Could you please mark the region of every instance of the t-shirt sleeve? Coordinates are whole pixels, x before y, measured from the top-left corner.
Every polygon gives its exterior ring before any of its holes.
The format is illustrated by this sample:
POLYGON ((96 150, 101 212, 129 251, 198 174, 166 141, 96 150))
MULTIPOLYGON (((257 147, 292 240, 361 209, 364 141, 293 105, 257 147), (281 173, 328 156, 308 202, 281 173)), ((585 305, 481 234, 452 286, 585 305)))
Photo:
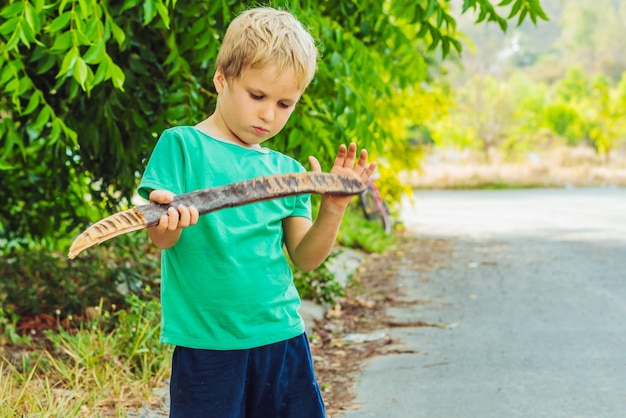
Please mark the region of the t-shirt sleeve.
POLYGON ((170 131, 166 129, 162 134, 155 147, 151 155, 139 185, 138 192, 141 197, 149 200, 149 195, 152 190, 159 189, 167 190, 177 194, 185 193, 183 172, 185 157, 185 149, 184 144, 181 138, 170 131))
POLYGON ((291 216, 302 217, 306 217, 304 218, 312 219, 311 210, 311 203, 310 194, 302 195, 297 196, 294 209, 291 216))

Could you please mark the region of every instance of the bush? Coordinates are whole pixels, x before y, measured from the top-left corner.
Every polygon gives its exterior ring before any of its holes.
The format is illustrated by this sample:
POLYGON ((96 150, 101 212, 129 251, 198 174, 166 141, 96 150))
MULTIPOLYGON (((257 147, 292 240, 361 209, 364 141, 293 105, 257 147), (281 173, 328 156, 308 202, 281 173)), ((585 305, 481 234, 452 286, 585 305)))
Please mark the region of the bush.
POLYGON ((94 247, 75 260, 68 260, 65 255, 42 248, 28 249, 13 249, 5 255, 0 263, 0 309, 14 312, 20 316, 61 311, 63 315, 81 314, 86 307, 98 305, 102 300, 107 304, 123 305, 127 293, 136 291, 147 284, 155 288, 159 280, 159 260, 144 234, 130 234, 106 246, 94 247))
POLYGON ((358 205, 354 204, 347 209, 338 236, 338 243, 343 246, 362 250, 369 253, 382 253, 396 243, 395 234, 386 234, 379 220, 366 220, 362 214, 361 209, 358 205))
MULTIPOLYGON (((337 241, 340 246, 351 248, 371 253, 381 253, 393 246, 396 242, 396 236, 392 234, 386 234, 379 221, 375 220, 371 221, 365 219, 359 206, 353 203, 347 210, 341 225, 337 241)), ((333 258, 341 254, 341 250, 333 252, 316 270, 304 273, 293 267, 295 284, 302 298, 325 304, 333 304, 336 299, 345 296, 346 291, 345 286, 337 281, 333 273, 328 267, 333 258)))
POLYGON ((322 265, 314 270, 306 273, 292 267, 294 272, 294 282, 299 292, 301 298, 318 302, 324 304, 333 304, 337 298, 344 296, 346 292, 345 287, 335 279, 335 277, 328 267, 329 261, 334 257, 338 256, 341 252, 336 252, 328 257, 322 265))

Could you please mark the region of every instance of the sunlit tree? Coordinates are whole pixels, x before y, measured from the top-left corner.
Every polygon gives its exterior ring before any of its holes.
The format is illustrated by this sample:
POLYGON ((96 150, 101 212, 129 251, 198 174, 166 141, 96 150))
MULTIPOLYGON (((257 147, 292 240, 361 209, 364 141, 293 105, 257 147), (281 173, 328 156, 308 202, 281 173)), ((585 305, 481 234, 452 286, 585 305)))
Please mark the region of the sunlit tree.
MULTIPOLYGON (((172 125, 193 124, 211 112, 216 97, 211 84, 216 53, 226 26, 238 12, 258 2, 202 2, 186 0, 11 0, 0 5, 0 176, 0 236, 31 239, 58 236, 99 216, 98 210, 110 210, 129 203, 146 160, 161 130, 172 125)), ((300 1, 273 1, 274 6, 288 8, 304 22, 319 42, 321 54, 318 73, 288 127, 269 144, 306 162, 308 154, 315 154, 323 161, 329 161, 339 143, 355 140, 378 155, 387 154, 387 143, 406 144, 403 117, 420 118, 396 107, 405 106, 412 95, 427 95, 424 84, 428 84, 437 62, 462 48, 448 1, 300 1)), ((477 11, 479 21, 491 21, 506 29, 508 19, 546 19, 538 1, 506 0, 497 7, 487 0, 466 0, 463 9, 477 11)))

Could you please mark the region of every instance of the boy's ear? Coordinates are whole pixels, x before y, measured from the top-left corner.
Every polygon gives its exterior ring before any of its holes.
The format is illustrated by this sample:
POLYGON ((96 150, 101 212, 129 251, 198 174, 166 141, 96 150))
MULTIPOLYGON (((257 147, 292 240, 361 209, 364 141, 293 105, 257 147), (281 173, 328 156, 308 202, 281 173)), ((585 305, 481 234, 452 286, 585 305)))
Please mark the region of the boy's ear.
POLYGON ((224 75, 222 71, 218 68, 215 73, 213 79, 214 85, 217 93, 220 94, 222 93, 226 80, 224 75))

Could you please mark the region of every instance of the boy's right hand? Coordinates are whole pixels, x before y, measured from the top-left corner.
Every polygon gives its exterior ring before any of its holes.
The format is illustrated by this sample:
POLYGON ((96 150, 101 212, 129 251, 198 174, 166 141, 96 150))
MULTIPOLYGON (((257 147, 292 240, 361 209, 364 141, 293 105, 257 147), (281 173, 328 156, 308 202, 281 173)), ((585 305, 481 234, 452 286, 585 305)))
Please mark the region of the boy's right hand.
MULTIPOLYGON (((172 207, 168 209, 167 215, 163 215, 160 220, 158 225, 153 228, 160 232, 179 230, 195 224, 198 222, 199 214, 197 209, 193 206, 188 207, 180 204, 176 209, 172 207)), ((149 198, 151 202, 162 204, 170 204, 173 200, 175 195, 171 192, 166 190, 153 190, 150 194, 149 198)))

